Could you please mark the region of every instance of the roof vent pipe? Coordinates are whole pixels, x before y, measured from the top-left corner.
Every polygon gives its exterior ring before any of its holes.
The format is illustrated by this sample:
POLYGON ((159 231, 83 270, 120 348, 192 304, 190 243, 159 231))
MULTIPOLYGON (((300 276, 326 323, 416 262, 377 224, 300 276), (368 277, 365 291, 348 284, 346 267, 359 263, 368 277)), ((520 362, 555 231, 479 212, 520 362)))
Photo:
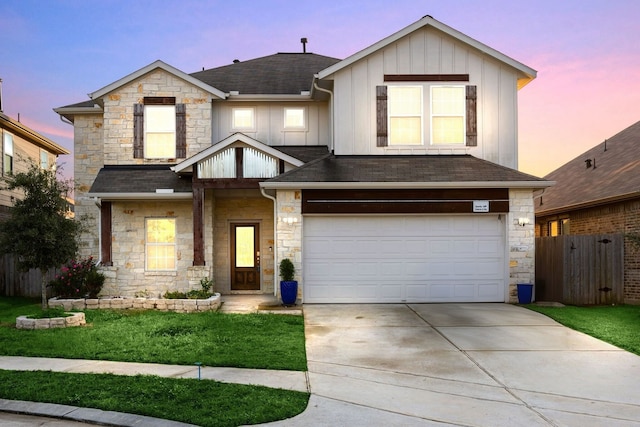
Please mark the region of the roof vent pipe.
POLYGON ((303 46, 303 53, 306 53, 306 45, 308 41, 306 37, 302 37, 304 38, 301 38, 301 42, 303 46))
POLYGON ((3 112, 2 103, 2 80, 0 77, 0 112, 3 112))

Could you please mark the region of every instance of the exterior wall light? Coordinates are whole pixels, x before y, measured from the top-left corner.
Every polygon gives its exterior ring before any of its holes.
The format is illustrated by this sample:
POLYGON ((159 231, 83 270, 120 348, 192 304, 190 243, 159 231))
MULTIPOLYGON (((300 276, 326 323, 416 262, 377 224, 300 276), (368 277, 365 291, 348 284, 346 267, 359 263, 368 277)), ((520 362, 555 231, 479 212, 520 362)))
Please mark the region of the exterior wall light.
POLYGON ((530 222, 529 218, 525 217, 521 218, 518 218, 518 225, 523 226, 523 227, 528 224, 530 223, 530 222))
POLYGON ((298 222, 298 218, 296 217, 280 217, 280 221, 290 225, 298 222))

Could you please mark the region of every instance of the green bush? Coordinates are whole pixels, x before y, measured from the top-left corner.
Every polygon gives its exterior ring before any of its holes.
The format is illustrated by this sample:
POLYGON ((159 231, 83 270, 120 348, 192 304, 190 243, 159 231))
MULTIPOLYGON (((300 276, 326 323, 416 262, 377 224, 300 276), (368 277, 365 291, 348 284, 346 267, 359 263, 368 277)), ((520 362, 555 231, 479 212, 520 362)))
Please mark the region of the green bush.
POLYGON ((295 267, 291 260, 286 258, 281 261, 279 268, 280 275, 283 281, 293 281, 295 273, 295 267))
POLYGON ((103 286, 105 281, 105 276, 99 271, 92 257, 90 257, 85 260, 71 260, 65 265, 61 267, 61 272, 47 285, 52 288, 54 295, 61 298, 96 298, 103 286))

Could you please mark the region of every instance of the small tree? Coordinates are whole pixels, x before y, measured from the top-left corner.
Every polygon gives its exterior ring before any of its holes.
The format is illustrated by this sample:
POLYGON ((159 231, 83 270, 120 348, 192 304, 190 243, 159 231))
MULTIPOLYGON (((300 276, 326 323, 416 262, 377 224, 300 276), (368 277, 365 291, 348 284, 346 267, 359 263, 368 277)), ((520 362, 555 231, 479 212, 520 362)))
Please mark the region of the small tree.
POLYGON ((39 268, 41 273, 42 308, 47 307, 46 289, 46 272, 51 268, 57 267, 74 257, 78 249, 77 238, 80 231, 80 223, 66 217, 66 197, 72 188, 68 181, 58 180, 57 172, 52 169, 41 169, 37 164, 31 164, 27 172, 22 172, 4 178, 7 190, 22 190, 24 197, 16 201, 10 212, 10 218, 0 224, 0 251, 4 254, 15 254, 18 258, 18 266, 20 270, 27 271, 32 268, 39 268))

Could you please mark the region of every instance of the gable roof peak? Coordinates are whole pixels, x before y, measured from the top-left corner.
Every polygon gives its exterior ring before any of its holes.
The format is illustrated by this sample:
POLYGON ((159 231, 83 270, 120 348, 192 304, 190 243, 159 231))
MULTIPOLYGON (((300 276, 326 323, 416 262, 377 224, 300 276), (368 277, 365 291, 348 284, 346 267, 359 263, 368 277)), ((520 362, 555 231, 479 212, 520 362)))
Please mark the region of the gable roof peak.
POLYGON ((431 27, 436 29, 476 49, 481 52, 490 56, 512 67, 517 70, 519 74, 518 81, 518 90, 537 77, 537 71, 480 42, 441 22, 428 15, 424 15, 421 19, 372 45, 325 69, 318 73, 318 78, 323 79, 328 77, 340 70, 349 66, 375 52, 380 50, 406 36, 422 28, 431 27))
POLYGON ((157 60, 137 70, 114 82, 88 95, 91 99, 96 100, 117 89, 155 70, 160 69, 182 79, 195 86, 219 98, 224 99, 226 96, 224 92, 199 80, 184 72, 160 60, 157 60))

